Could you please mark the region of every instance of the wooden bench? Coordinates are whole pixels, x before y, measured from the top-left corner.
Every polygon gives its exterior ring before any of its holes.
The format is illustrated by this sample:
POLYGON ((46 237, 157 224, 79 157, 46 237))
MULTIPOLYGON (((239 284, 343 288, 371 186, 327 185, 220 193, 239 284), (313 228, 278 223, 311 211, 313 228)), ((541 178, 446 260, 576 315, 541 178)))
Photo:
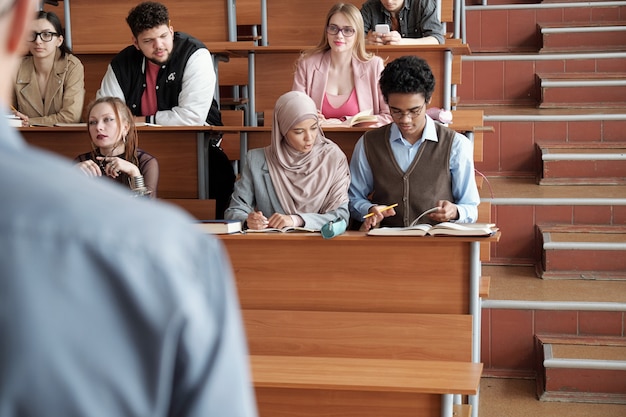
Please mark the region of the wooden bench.
POLYGON ((475 395, 478 389, 482 365, 471 362, 472 317, 468 315, 436 314, 261 310, 242 310, 249 344, 254 384, 261 416, 287 415, 294 416, 324 415, 332 409, 339 410, 346 406, 358 416, 403 415, 438 416, 452 416, 451 394, 475 395), (393 397, 393 407, 388 403, 393 397))

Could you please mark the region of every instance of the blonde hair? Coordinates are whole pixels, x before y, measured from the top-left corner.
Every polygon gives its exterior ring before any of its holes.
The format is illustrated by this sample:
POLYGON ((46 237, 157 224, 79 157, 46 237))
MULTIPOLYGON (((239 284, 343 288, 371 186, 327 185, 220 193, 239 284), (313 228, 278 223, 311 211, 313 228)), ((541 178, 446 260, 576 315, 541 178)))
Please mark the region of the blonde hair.
POLYGON ((355 41, 353 47, 353 56, 362 61, 368 61, 375 55, 367 52, 365 48, 365 40, 363 19, 360 11, 357 7, 349 3, 336 3, 329 11, 326 18, 321 39, 316 47, 308 51, 303 52, 303 56, 310 55, 317 53, 324 53, 330 49, 328 38, 327 30, 330 20, 335 14, 340 13, 345 16, 355 30, 355 41))

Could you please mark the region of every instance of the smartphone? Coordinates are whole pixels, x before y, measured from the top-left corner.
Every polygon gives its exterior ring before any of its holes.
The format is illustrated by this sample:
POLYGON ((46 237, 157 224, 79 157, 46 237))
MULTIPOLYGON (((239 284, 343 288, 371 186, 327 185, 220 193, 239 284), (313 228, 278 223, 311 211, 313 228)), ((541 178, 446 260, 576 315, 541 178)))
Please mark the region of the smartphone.
POLYGON ((387 24, 376 24, 375 27, 375 32, 380 34, 389 33, 390 31, 389 25, 387 24))

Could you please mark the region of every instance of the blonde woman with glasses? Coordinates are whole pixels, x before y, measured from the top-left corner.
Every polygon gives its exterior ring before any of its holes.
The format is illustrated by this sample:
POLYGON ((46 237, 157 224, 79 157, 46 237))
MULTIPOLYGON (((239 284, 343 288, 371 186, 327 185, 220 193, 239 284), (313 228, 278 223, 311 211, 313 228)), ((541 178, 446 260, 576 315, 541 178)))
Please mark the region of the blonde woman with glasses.
POLYGON ((15 115, 21 119, 24 127, 32 124, 53 125, 57 123, 74 123, 79 122, 82 114, 85 94, 84 83, 84 67, 78 58, 72 54, 65 41, 62 25, 57 15, 52 12, 39 11, 29 30, 25 39, 29 53, 24 58, 19 68, 15 82, 13 105, 15 109, 15 115))
POLYGON ((392 122, 388 109, 378 85, 378 79, 384 67, 383 59, 366 51, 362 16, 358 8, 350 3, 337 3, 328 12, 321 40, 316 47, 303 53, 296 64, 296 70, 292 89, 304 92, 314 100, 321 117, 321 122, 330 119, 344 120, 361 112, 370 111, 377 117, 373 125, 378 126, 392 122))

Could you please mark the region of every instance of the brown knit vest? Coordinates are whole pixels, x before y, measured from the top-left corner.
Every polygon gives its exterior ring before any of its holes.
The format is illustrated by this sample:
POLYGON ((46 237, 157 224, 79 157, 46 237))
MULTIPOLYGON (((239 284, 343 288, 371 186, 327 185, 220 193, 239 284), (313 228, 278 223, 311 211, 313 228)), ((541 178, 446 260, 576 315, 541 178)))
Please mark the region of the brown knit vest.
MULTIPOLYGON (((410 165, 406 172, 402 172, 393 155, 389 139, 391 124, 367 132, 364 136, 364 148, 367 159, 372 170, 374 181, 374 187, 371 199, 372 203, 383 205, 398 203, 395 216, 385 217, 380 226, 397 227, 407 226, 424 211, 437 205, 438 200, 453 201, 451 178, 449 163, 453 140, 455 135, 454 131, 439 124, 435 123, 438 138, 438 142, 427 140, 421 145, 414 160, 410 165)), ((427 223, 431 222, 429 218, 423 218, 420 222, 427 223)))

